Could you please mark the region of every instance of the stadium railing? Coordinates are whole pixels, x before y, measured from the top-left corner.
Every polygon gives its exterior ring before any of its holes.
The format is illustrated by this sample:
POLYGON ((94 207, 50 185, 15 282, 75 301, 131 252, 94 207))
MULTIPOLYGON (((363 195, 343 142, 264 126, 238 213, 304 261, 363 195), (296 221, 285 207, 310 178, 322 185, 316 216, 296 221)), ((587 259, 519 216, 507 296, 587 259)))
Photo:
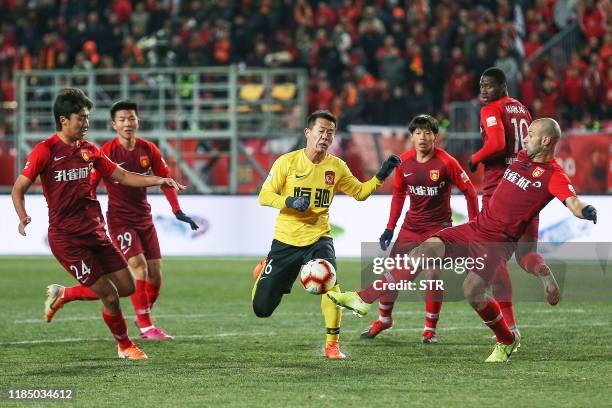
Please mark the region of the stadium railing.
POLYGON ((52 70, 20 72, 15 76, 16 106, 14 141, 16 147, 15 174, 20 171, 26 157, 35 143, 48 137, 55 131, 52 109, 53 99, 59 90, 66 87, 82 88, 93 99, 95 106, 90 115, 89 139, 102 143, 115 135, 110 126, 109 108, 118 99, 131 99, 138 103, 141 125, 138 136, 157 142, 172 168, 180 171, 182 177, 196 193, 249 193, 255 191, 265 178, 272 158, 258 153, 258 140, 280 139, 283 146, 295 145, 301 133, 306 113, 307 72, 300 69, 243 69, 234 65, 223 67, 127 69, 107 69, 84 71, 52 70), (258 88, 260 92, 254 97, 243 89, 250 87, 258 88))

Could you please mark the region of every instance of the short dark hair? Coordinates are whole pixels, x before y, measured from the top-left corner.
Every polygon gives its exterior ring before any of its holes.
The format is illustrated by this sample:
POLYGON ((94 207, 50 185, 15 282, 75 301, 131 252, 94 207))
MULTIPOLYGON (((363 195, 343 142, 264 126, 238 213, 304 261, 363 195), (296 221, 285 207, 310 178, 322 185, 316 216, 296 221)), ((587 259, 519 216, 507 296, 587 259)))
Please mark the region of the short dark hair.
POLYGON ((59 131, 62 129, 60 117, 63 116, 69 119, 71 114, 80 112, 84 108, 91 110, 93 106, 93 102, 86 95, 81 89, 75 88, 66 88, 61 90, 56 97, 53 106, 53 113, 56 125, 56 130, 59 131))
POLYGON ((409 131, 412 135, 416 129, 423 129, 428 130, 437 135, 439 131, 439 125, 437 120, 432 116, 428 114, 422 114, 415 116, 412 120, 409 125, 409 131))
POLYGON ((507 80, 504 71, 498 68, 494 67, 491 67, 487 69, 482 73, 482 76, 485 76, 493 78, 496 82, 497 84, 502 85, 507 84, 507 80))
POLYGON ((329 111, 327 110, 319 110, 310 114, 307 119, 307 128, 312 129, 317 119, 321 118, 329 121, 333 123, 337 127, 338 125, 336 116, 329 111))
POLYGON ((112 105, 110 111, 111 120, 114 120, 115 113, 118 111, 123 110, 134 110, 138 116, 138 106, 135 102, 127 100, 120 100, 112 105))

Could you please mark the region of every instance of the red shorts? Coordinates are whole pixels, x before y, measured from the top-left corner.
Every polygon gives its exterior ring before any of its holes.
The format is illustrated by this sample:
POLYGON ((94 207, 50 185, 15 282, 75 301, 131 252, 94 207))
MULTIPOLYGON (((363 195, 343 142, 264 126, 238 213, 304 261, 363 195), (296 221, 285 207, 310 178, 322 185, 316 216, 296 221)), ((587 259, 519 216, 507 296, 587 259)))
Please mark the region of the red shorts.
POLYGON ((75 236, 63 233, 49 232, 48 237, 51 250, 53 254, 66 270, 80 283, 85 286, 91 286, 103 275, 115 272, 127 267, 126 259, 117 250, 111 241, 103 230, 98 230, 87 234, 75 236))
POLYGON ((429 230, 423 231, 415 231, 403 228, 401 228, 399 234, 395 243, 391 251, 389 256, 394 256, 397 254, 406 254, 415 248, 437 232, 443 228, 441 227, 429 230))
POLYGON ((111 238, 116 246, 125 256, 128 259, 143 253, 147 260, 161 259, 161 255, 158 238, 155 227, 153 223, 141 225, 116 225, 109 222, 108 227, 111 238))
POLYGON ((516 242, 504 240, 503 236, 497 237, 493 237, 479 229, 478 225, 474 222, 444 229, 432 235, 441 239, 445 244, 445 258, 450 258, 455 259, 455 265, 459 265, 456 260, 463 257, 464 267, 469 261, 471 266, 464 268, 481 276, 489 285, 494 279, 498 268, 505 265, 512 255, 516 247, 516 242))

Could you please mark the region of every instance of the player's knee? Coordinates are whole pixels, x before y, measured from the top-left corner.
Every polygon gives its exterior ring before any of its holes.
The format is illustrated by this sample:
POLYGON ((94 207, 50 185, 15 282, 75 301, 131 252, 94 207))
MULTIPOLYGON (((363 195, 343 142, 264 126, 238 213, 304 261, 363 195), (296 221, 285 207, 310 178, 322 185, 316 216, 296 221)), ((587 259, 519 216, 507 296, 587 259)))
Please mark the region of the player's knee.
POLYGON ((115 290, 112 291, 101 296, 100 295, 100 299, 106 308, 108 310, 113 311, 118 310, 120 306, 119 295, 115 290))
POLYGON ((476 303, 480 303, 485 296, 486 293, 484 288, 480 285, 470 279, 466 279, 463 286, 464 297, 465 297, 467 301, 473 305, 476 303))
POLYGON ((121 284, 118 288, 118 293, 120 297, 127 297, 132 295, 135 291, 135 284, 134 279, 126 279, 125 281, 121 282, 121 284))
POLYGON ((265 318, 270 317, 273 313, 275 309, 275 308, 266 302, 258 301, 256 297, 253 301, 253 310, 256 316, 260 318, 265 318))

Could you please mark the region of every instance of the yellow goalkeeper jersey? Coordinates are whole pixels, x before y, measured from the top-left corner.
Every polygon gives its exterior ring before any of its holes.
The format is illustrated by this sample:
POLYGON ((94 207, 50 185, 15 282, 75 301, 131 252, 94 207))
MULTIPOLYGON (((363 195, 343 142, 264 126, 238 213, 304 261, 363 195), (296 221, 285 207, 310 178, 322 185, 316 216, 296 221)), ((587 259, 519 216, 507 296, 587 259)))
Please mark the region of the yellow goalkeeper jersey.
POLYGON ((375 177, 363 183, 353 175, 344 161, 334 156, 329 154, 318 164, 312 163, 306 155, 303 148, 283 155, 276 160, 259 194, 259 201, 261 205, 268 206, 280 209, 276 222, 274 238, 284 243, 295 246, 306 246, 315 242, 324 236, 330 236, 329 207, 334 197, 336 191, 341 191, 361 201, 369 196, 384 183, 375 177), (301 212, 285 206, 285 199, 290 196, 307 196, 311 202, 307 211, 301 212))

